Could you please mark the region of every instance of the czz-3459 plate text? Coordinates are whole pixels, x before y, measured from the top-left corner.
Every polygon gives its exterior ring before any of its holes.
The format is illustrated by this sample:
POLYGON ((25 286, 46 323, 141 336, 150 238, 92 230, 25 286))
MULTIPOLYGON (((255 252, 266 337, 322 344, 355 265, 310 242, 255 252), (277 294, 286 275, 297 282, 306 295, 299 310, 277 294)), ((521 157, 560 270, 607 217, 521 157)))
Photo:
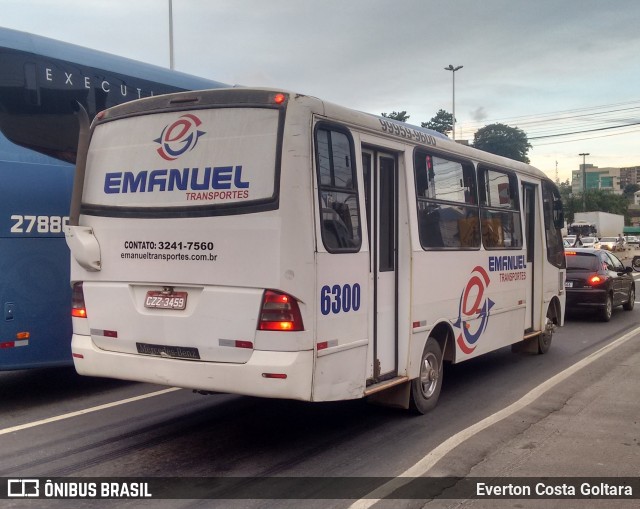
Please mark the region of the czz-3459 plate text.
POLYGON ((168 293, 160 291, 148 291, 145 298, 144 306, 147 308, 176 310, 184 310, 186 307, 188 292, 178 292, 168 293))

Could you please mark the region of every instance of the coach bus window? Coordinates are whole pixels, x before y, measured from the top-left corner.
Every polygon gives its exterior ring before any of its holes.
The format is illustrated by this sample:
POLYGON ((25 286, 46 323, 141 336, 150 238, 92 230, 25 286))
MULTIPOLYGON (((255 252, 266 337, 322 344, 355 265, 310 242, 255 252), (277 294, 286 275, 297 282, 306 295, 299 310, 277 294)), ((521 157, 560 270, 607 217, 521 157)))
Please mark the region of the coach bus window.
POLYGON ((490 249, 498 249, 519 248, 523 246, 521 221, 517 180, 515 174, 503 171, 480 167, 478 171, 480 188, 482 237, 485 248, 490 249))
POLYGON ((414 156, 414 165, 420 241, 423 249, 445 248, 454 249, 477 249, 480 245, 480 232, 474 167, 471 163, 449 160, 418 149, 414 156))
POLYGON ((561 229, 563 225, 562 208, 561 198, 558 189, 553 183, 542 180, 542 189, 544 216, 544 222, 547 250, 547 258, 550 263, 559 268, 565 268, 566 264, 561 229))
POLYGON ((361 234, 360 219, 354 160, 353 144, 350 137, 344 132, 333 129, 320 127, 316 132, 317 165, 322 238, 326 249, 330 252, 358 252, 361 245, 361 234))

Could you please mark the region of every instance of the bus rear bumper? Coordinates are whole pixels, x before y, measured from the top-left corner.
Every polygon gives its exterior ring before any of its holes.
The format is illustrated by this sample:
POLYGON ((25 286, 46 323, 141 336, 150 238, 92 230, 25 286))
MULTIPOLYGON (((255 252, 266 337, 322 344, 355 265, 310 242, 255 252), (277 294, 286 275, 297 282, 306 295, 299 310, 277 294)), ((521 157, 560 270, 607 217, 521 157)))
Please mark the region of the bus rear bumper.
POLYGON ((255 350, 248 363, 240 364, 185 360, 115 352, 100 349, 95 346, 90 336, 73 334, 72 339, 72 352, 76 371, 82 375, 112 378, 207 391, 241 394, 252 396, 310 401, 314 358, 314 351, 280 352, 255 350))

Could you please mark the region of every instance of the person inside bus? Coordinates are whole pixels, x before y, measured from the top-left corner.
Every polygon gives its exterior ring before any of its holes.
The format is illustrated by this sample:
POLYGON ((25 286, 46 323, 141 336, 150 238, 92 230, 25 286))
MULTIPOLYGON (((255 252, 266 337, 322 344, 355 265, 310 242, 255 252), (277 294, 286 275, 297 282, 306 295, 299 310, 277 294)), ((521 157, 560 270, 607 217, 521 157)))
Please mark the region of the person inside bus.
POLYGON ((582 247, 583 245, 582 241, 581 240, 581 234, 577 234, 574 242, 573 247, 582 247))

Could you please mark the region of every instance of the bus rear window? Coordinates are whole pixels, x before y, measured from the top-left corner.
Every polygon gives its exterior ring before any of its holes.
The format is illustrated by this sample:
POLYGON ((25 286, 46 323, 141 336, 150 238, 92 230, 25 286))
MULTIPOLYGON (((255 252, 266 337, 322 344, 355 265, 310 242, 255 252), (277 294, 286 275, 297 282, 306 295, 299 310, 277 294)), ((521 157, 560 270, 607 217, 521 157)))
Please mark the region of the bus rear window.
POLYGON ((163 211, 161 215, 171 215, 171 209, 203 208, 214 214, 217 209, 226 209, 276 201, 277 184, 279 113, 276 109, 246 108, 219 108, 143 115, 115 120, 98 125, 93 133, 88 155, 83 200, 84 210, 121 208, 163 211))

